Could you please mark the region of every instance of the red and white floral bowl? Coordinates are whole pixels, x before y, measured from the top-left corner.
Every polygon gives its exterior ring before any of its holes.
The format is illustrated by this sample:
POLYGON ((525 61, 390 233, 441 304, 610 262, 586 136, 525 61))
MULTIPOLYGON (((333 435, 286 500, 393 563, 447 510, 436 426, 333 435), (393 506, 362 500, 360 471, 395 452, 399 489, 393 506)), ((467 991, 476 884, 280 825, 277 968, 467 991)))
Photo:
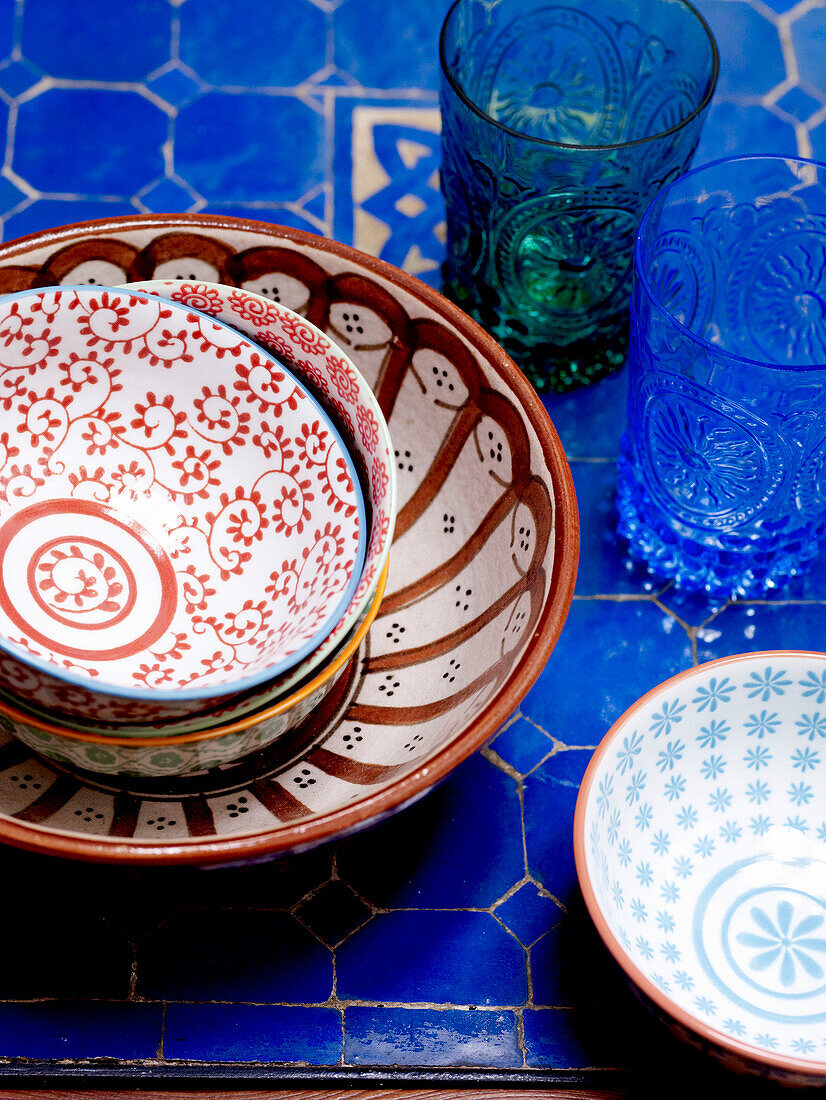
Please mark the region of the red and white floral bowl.
POLYGON ((333 422, 306 386, 270 353, 237 330, 183 305, 133 291, 64 286, 9 296, 0 302, 0 394, 7 430, 0 434, 0 671, 8 688, 20 697, 61 713, 120 721, 152 721, 202 710, 299 665, 340 624, 361 581, 368 529, 357 470, 333 422))
POLYGON ((271 702, 298 682, 331 653, 369 605, 390 552, 396 512, 397 484, 395 463, 389 431, 378 401, 354 363, 329 336, 293 310, 249 289, 206 282, 174 280, 155 280, 127 285, 189 306, 219 319, 271 351, 290 367, 296 376, 309 385, 337 425, 360 474, 365 491, 369 530, 366 554, 361 578, 349 605, 331 634, 298 666, 263 686, 256 694, 256 706, 271 702))
POLYGON ((257 709, 237 719, 227 715, 216 718, 211 726, 182 733, 169 730, 145 737, 104 735, 39 717, 28 710, 3 704, 0 708, 0 728, 42 756, 61 764, 104 775, 149 778, 184 776, 231 764, 252 753, 262 751, 280 739, 285 738, 284 752, 288 755, 313 736, 312 723, 304 730, 304 725, 345 677, 378 612, 385 589, 388 566, 385 566, 374 591, 372 599, 358 627, 323 667, 275 704, 257 709))

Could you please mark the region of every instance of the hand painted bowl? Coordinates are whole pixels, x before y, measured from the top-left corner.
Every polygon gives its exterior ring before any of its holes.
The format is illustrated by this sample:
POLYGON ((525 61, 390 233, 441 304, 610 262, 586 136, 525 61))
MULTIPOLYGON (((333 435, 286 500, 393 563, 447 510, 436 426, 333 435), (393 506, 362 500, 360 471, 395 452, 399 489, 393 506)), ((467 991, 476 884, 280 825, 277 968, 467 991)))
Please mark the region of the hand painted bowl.
POLYGON ((369 603, 390 552, 396 508, 397 482, 394 458, 388 428, 379 404, 358 369, 337 344, 299 314, 281 304, 250 290, 205 282, 173 280, 160 280, 129 284, 131 288, 164 297, 213 316, 271 351, 310 387, 336 423, 357 466, 366 492, 369 529, 367 549, 362 574, 350 605, 332 632, 300 666, 271 681, 259 699, 259 705, 272 700, 296 683, 333 651, 369 603))
POLYGON ((826 785, 826 653, 776 651, 735 656, 695 667, 663 683, 631 707, 609 730, 589 764, 578 798, 574 830, 576 864, 584 897, 599 933, 641 997, 679 1037, 710 1052, 732 1067, 795 1084, 826 1084, 826 785))
POLYGON ((270 679, 303 660, 337 626, 359 584, 366 541, 364 509, 354 464, 334 425, 307 388, 270 354, 232 328, 178 304, 148 295, 86 287, 23 292, 0 300, 0 378, 6 430, 0 438, 0 642, 7 689, 62 713, 133 719, 185 714, 270 679))
POLYGON ((308 732, 295 729, 312 716, 325 698, 333 692, 359 649, 378 611, 385 588, 388 567, 386 565, 368 610, 354 634, 321 672, 308 678, 286 698, 267 708, 261 708, 238 720, 217 720, 212 727, 189 733, 160 735, 141 738, 99 734, 44 722, 28 711, 5 706, 0 717, 0 727, 40 755, 56 762, 103 775, 154 778, 186 776, 225 766, 266 747, 294 731, 282 750, 288 753, 304 743, 308 732))
POLYGON ((140 215, 50 231, 0 246, 0 275, 22 285, 85 278, 113 281, 197 276, 279 297, 337 342, 354 362, 378 398, 393 439, 399 484, 399 505, 386 597, 356 661, 301 728, 307 740, 291 755, 283 738, 238 763, 184 780, 107 780, 67 766, 54 767, 11 737, 0 749, 0 841, 71 857, 128 864, 211 864, 259 859, 304 848, 365 826, 420 797, 495 733, 536 679, 550 655, 572 599, 578 549, 577 513, 570 474, 559 440, 536 393, 497 344, 445 298, 410 276, 335 242, 286 228, 206 215, 140 215))

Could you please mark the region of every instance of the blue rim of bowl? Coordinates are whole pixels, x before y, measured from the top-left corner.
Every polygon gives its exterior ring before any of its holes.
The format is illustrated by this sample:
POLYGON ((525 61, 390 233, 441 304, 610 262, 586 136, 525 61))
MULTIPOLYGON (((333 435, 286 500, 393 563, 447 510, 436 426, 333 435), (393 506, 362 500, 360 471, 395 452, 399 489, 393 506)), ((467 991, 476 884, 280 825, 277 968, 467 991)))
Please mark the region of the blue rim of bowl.
MULTIPOLYGON (((96 694, 105 694, 120 698, 161 702, 215 698, 238 693, 261 684, 279 675, 304 659, 329 636, 346 610, 357 588, 363 569, 367 547, 366 512, 362 486, 354 461, 335 423, 310 390, 287 363, 230 325, 188 305, 163 299, 164 303, 179 311, 194 314, 237 335, 240 340, 285 371, 309 402, 323 423, 330 431, 344 458, 353 483, 359 522, 358 544, 353 571, 342 596, 312 639, 280 661, 250 676, 206 687, 185 689, 135 688, 74 675, 70 670, 64 670, 17 647, 0 634, 0 650, 25 664, 44 672, 61 682, 81 687, 96 694)), ((70 285, 40 287, 4 295, 0 300, 9 301, 34 297, 50 291, 94 293, 110 293, 119 297, 128 296, 150 303, 158 303, 158 296, 150 293, 100 285, 70 285)))
POLYGON ((780 371, 788 373, 808 372, 826 369, 826 362, 813 364, 781 364, 753 359, 729 350, 698 335, 676 318, 655 293, 644 272, 641 257, 643 235, 657 208, 661 208, 672 191, 693 177, 712 169, 748 161, 767 162, 778 162, 816 168, 826 176, 826 163, 808 158, 775 154, 742 154, 722 158, 699 165, 675 179, 658 193, 646 209, 635 238, 633 257, 634 275, 654 308, 665 318, 668 323, 705 350, 718 357, 725 357, 737 363, 770 371, 780 371))
POLYGON ((821 663, 826 661, 826 652, 797 649, 777 649, 732 654, 683 669, 650 689, 627 707, 601 738, 585 770, 576 799, 572 832, 575 869, 585 905, 597 933, 608 951, 627 978, 659 1011, 705 1043, 715 1046, 751 1064, 773 1067, 785 1073, 805 1075, 813 1085, 823 1077, 826 1061, 815 1062, 756 1046, 721 1030, 674 1002, 671 997, 645 975, 611 929, 596 897, 585 835, 585 821, 602 761, 636 714, 648 703, 660 697, 677 684, 705 674, 710 670, 782 657, 805 657, 821 663))

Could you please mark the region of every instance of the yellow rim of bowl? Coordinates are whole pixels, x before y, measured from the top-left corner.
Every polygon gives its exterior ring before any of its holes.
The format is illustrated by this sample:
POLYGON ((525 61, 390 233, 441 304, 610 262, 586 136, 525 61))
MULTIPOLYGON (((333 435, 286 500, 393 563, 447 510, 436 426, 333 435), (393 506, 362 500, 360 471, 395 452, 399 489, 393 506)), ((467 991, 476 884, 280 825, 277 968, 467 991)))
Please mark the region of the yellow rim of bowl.
POLYGON ((213 728, 176 736, 144 737, 139 736, 121 737, 79 732, 48 723, 19 711, 0 700, 0 712, 13 720, 58 736, 76 741, 136 748, 176 745, 212 739, 243 731, 256 724, 265 721, 282 713, 305 698, 321 686, 347 662, 357 650, 377 615, 383 597, 389 571, 389 560, 385 564, 379 579, 375 595, 357 632, 330 664, 308 683, 288 697, 263 711, 252 714, 220 728, 213 728))

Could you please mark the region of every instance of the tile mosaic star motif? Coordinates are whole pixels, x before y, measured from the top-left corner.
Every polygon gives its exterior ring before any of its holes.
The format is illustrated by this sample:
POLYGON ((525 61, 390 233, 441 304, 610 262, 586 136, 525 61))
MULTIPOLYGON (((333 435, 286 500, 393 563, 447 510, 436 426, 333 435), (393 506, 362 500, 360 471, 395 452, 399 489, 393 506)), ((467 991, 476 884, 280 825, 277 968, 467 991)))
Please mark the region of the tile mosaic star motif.
MULTIPOLYGON (((337 1066, 469 1067, 535 1072, 629 1064, 640 1049, 670 1068, 684 1056, 619 985, 578 909, 569 837, 577 783, 595 743, 624 706, 673 671, 726 653, 797 644, 822 647, 826 566, 767 603, 719 609, 654 591, 625 570, 611 536, 610 491, 624 411, 624 379, 621 375, 592 390, 547 402, 572 463, 584 517, 579 595, 554 658, 517 717, 495 742, 416 808, 331 852, 311 853, 275 867, 179 874, 174 881, 99 867, 51 866, 23 853, 1 853, 0 864, 18 885, 7 924, 17 949, 0 978, 0 1060, 116 1059, 337 1066), (42 923, 56 895, 74 899, 62 917, 77 952, 63 951, 42 923), (319 907, 326 894, 348 899, 340 922, 326 922, 319 907), (452 974, 450 952, 461 948, 477 962, 452 974), (193 942, 209 966, 189 967, 193 942)), ((3 239, 67 222, 151 210, 203 210, 286 224, 354 243, 438 286, 443 209, 438 189, 437 35, 448 2, 387 4, 384 0, 247 0, 248 20, 232 20, 219 0, 144 0, 109 17, 109 0, 90 0, 65 15, 49 0, 0 0, 0 129, 7 134, 0 186, 3 239), (259 34, 262 12, 272 33, 259 34), (72 141, 42 138, 70 132, 72 141)), ((696 161, 755 150, 826 158, 826 10, 820 0, 698 0, 720 41, 724 73, 696 161)), ((813 694, 810 733, 800 737, 801 775, 790 798, 805 802, 809 778, 801 771, 821 740, 813 716, 826 705, 813 694)), ((772 691, 755 701, 755 751, 771 737, 772 691)), ((770 941, 788 915, 773 904, 760 931, 741 931, 770 941)), ((39 780, 13 766, 0 770, 0 782, 19 789, 39 780)), ((708 727, 720 718, 708 701, 708 727)), ((791 913, 791 932, 807 918, 791 913)), ((782 951, 765 966, 783 968, 782 951)))

